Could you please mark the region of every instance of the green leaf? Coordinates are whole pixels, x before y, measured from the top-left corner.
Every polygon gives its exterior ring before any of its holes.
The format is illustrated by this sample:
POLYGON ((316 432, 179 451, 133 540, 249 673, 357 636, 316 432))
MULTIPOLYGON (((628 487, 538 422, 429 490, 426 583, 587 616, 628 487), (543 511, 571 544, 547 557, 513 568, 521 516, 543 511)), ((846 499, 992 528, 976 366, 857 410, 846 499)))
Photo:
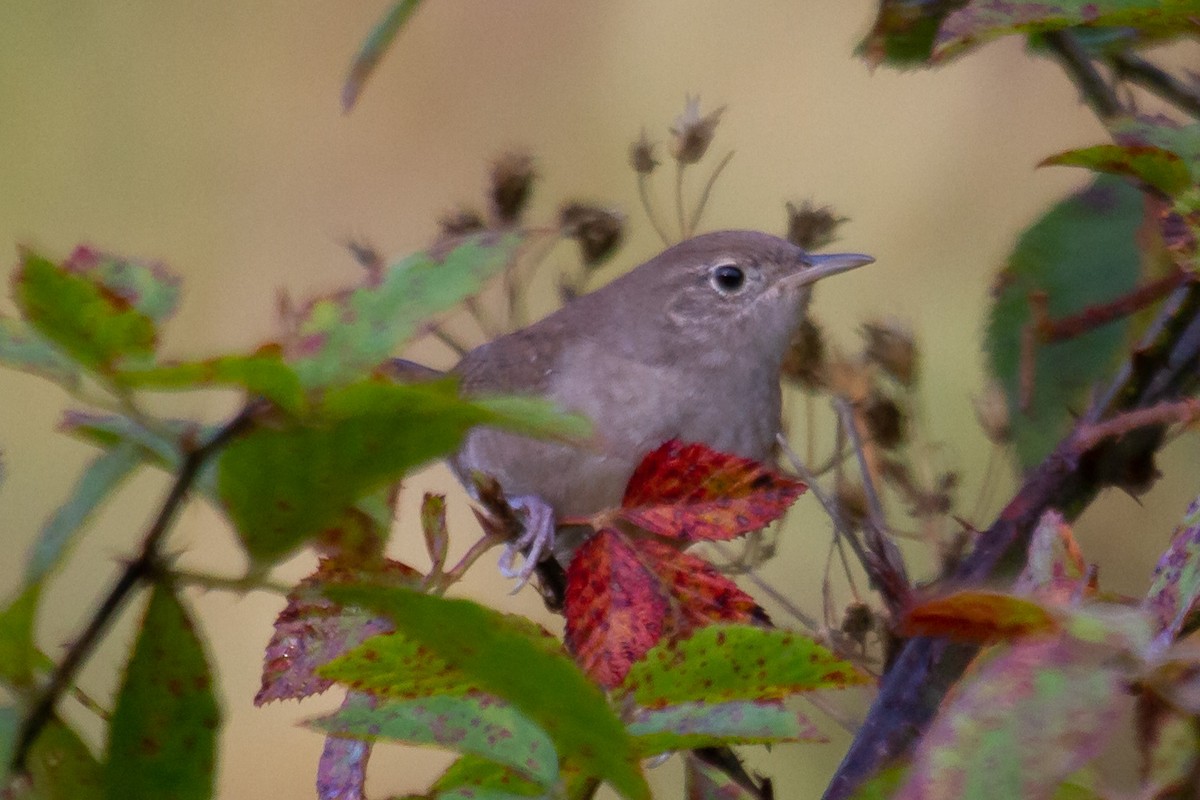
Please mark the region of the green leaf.
POLYGON ((42 335, 60 347, 84 367, 106 373, 112 372, 117 361, 125 357, 146 358, 152 354, 157 342, 156 320, 168 311, 159 291, 149 290, 142 296, 134 284, 144 280, 149 283, 148 271, 123 262, 101 261, 79 256, 79 251, 61 267, 30 251, 25 251, 16 277, 15 298, 27 320, 42 335), (117 264, 124 264, 127 269, 118 268, 117 264))
POLYGON ((1145 145, 1128 145, 1105 144, 1067 151, 1043 160, 1039 166, 1054 165, 1084 167, 1094 171, 1135 177, 1170 197, 1180 194, 1192 185, 1192 176, 1188 165, 1178 154, 1162 148, 1145 145))
POLYGON ((944 0, 881 0, 877 17, 871 30, 858 47, 856 53, 861 56, 873 67, 883 64, 899 68, 921 65, 929 60, 937 32, 943 20, 954 6, 944 0))
POLYGON ((301 353, 292 363, 305 387, 328 386, 353 380, 378 367, 434 315, 447 310, 479 290, 486 279, 509 264, 521 240, 517 235, 480 235, 468 239, 439 260, 423 253, 411 256, 390 267, 359 289, 311 302, 297 330, 301 353))
POLYGON ((598 688, 562 652, 549 649, 546 637, 503 615, 469 601, 440 598, 402 589, 365 587, 332 587, 328 594, 335 602, 372 608, 390 617, 401 633, 463 673, 489 693, 506 700, 548 733, 562 759, 578 763, 586 772, 608 782, 629 800, 647 800, 650 792, 638 765, 638 751, 598 688))
POLYGON ((212 678, 202 644, 185 609, 170 587, 160 584, 155 586, 141 623, 138 638, 124 676, 110 723, 106 783, 111 800, 132 800, 161 798, 168 787, 172 798, 202 800, 212 796, 217 732, 221 716, 213 693, 212 678))
POLYGON ((38 661, 34 637, 35 615, 40 597, 41 583, 31 583, 6 608, 0 611, 0 679, 11 686, 24 687, 32 685, 35 667, 38 661))
POLYGON ((250 556, 260 562, 276 561, 337 521, 341 514, 363 496, 396 481, 411 469, 455 450, 469 428, 480 423, 519 429, 557 431, 553 419, 535 421, 507 414, 459 397, 454 380, 405 385, 369 380, 326 392, 323 402, 309 416, 273 427, 261 426, 226 447, 218 463, 218 491, 250 556))
POLYGON ((304 396, 298 374, 282 360, 280 353, 265 349, 250 355, 233 355, 198 361, 169 363, 122 370, 117 377, 122 384, 134 389, 169 390, 191 389, 217 385, 229 385, 243 388, 252 394, 262 396, 293 415, 304 412, 304 396))
POLYGON ((26 372, 37 374, 54 381, 71 391, 78 388, 82 374, 79 366, 59 349, 20 321, 0 315, 0 363, 26 372))
POLYGON ((893 800, 923 800, 1046 797, 1070 775, 1101 752, 1118 727, 1124 705, 1125 679, 1121 669, 1091 650, 1066 640, 1031 640, 1001 652, 968 677, 942 709, 918 745, 907 780, 893 800))
POLYGON ((420 4, 421 0, 400 0, 393 4, 384 17, 374 27, 361 47, 354 60, 342 90, 342 103, 343 111, 348 112, 355 104, 366 82, 373 73, 382 57, 390 47, 398 34, 420 4))
POLYGON ((687 639, 657 645, 632 667, 623 685, 639 705, 658 709, 669 704, 697 702, 762 701, 782 698, 795 693, 824 688, 837 688, 865 682, 866 678, 850 663, 837 658, 828 650, 807 637, 788 632, 741 625, 713 625, 699 629, 687 639))
POLYGON ((98 507, 113 493, 141 462, 141 455, 133 444, 123 443, 97 457, 85 468, 67 499, 44 524, 30 554, 26 570, 26 581, 30 583, 40 581, 53 570, 69 550, 78 534, 98 507))
POLYGON ((372 742, 382 739, 398 741, 413 745, 438 747, 476 755, 519 771, 543 786, 552 786, 558 779, 558 762, 554 746, 544 731, 510 705, 491 697, 478 695, 459 697, 441 695, 411 700, 389 701, 374 704, 366 697, 331 714, 309 721, 309 725, 327 734, 352 737, 372 742))
POLYGON ((26 761, 35 797, 39 800, 83 800, 98 799, 104 796, 104 768, 76 732, 58 719, 52 719, 42 730, 30 749, 26 761))
POLYGON ((972 0, 962 8, 951 13, 941 26, 934 51, 934 58, 940 60, 949 59, 983 43, 1006 35, 1042 33, 1077 26, 1092 28, 1131 27, 1143 34, 1164 37, 1196 34, 1196 0, 1058 0, 1054 3, 1043 0, 1010 0, 1000 3, 989 0, 972 0))
POLYGON ((13 707, 0 705, 0 787, 6 786, 8 782, 9 769, 14 751, 22 719, 19 710, 13 707))
POLYGON ((1044 458, 1073 423, 1073 415, 1083 409, 1095 384, 1109 373, 1124 351, 1128 320, 1118 320, 1069 340, 1038 346, 1035 359, 1032 402, 1028 410, 1022 410, 1022 335, 1032 318, 1028 295, 1034 291, 1046 292, 1050 317, 1060 318, 1115 299, 1135 288, 1139 280, 1141 263, 1136 236, 1143 214, 1143 194, 1119 178, 1102 176, 1085 189, 1058 204, 1022 235, 1005 269, 998 277, 985 339, 989 367, 1006 393, 1017 456, 1022 468, 1030 468, 1044 458))
POLYGON ((654 709, 637 708, 628 723, 628 730, 634 737, 644 758, 666 752, 704 747, 739 744, 765 744, 801 741, 826 741, 814 725, 804 716, 777 703, 745 701, 722 703, 685 703, 654 709))
POLYGON ((465 754, 457 759, 432 786, 426 796, 440 800, 513 800, 517 798, 539 797, 547 794, 543 788, 530 780, 517 771, 475 755, 465 754))

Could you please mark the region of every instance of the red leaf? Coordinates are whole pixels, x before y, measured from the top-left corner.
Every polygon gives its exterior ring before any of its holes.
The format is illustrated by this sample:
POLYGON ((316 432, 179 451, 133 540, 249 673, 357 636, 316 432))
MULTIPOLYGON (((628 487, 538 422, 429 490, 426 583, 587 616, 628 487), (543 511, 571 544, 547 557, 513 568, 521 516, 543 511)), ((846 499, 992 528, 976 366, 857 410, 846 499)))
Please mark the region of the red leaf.
POLYGON ((274 632, 266 649, 261 687, 255 698, 256 705, 282 699, 299 699, 326 691, 334 682, 316 675, 317 668, 360 644, 371 636, 393 630, 391 623, 357 608, 345 608, 327 599, 321 592, 330 584, 349 584, 372 580, 382 580, 396 584, 411 585, 421 574, 401 562, 387 561, 378 571, 351 568, 331 559, 323 559, 314 573, 299 583, 288 596, 288 603, 276 619, 274 632))
POLYGON ((675 602, 688 628, 692 628, 719 622, 749 623, 768 622, 766 614, 750 595, 741 590, 733 581, 718 572, 712 564, 698 557, 681 551, 665 543, 649 539, 635 541, 634 546, 649 564, 650 568, 675 602))
POLYGON ((807 487, 803 482, 776 472, 753 460, 718 452, 702 444, 686 444, 673 440, 664 444, 643 459, 628 483, 618 516, 654 534, 687 541, 726 540, 763 528, 782 514, 807 487))
POLYGON ((621 682, 632 664, 648 651, 664 634, 669 605, 656 577, 641 563, 637 554, 617 531, 602 530, 580 547, 568 567, 564 609, 566 620, 566 644, 582 668, 603 687, 612 688, 621 682))
POLYGON ((1048 610, 1034 601, 1026 598, 981 590, 959 592, 924 602, 910 609, 902 621, 902 631, 905 636, 944 636, 967 641, 985 643, 1059 630, 1058 623, 1048 610))

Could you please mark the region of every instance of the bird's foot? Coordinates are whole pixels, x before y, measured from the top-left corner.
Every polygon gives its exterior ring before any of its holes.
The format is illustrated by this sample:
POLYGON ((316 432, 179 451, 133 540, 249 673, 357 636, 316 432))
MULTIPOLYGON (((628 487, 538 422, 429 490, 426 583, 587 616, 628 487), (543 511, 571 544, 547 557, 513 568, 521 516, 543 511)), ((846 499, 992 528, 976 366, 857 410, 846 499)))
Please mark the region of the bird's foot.
POLYGON ((550 556, 555 539, 555 518, 553 510, 545 501, 535 495, 524 495, 508 499, 510 506, 522 520, 523 531, 519 537, 505 545, 505 549, 499 560, 500 571, 507 578, 519 580, 513 590, 514 594, 524 587, 542 559, 550 556), (514 567, 517 556, 523 557, 523 564, 518 568, 514 567))

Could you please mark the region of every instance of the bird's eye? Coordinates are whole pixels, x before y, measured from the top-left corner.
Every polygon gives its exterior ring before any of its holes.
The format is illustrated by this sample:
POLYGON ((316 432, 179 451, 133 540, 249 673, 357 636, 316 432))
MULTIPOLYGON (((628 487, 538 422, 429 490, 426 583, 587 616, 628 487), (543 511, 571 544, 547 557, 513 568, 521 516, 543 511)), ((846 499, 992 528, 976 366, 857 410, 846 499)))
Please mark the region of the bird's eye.
POLYGON ((732 264, 723 264, 713 269, 710 275, 710 280, 713 286, 720 292, 724 294, 733 294, 741 290, 745 283, 745 274, 742 269, 732 264))

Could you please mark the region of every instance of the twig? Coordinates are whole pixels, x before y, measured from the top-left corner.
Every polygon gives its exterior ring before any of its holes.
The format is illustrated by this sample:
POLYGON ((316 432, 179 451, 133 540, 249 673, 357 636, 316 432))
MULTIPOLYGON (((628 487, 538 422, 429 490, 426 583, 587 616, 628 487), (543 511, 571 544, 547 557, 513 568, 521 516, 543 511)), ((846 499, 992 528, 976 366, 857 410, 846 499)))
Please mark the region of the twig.
POLYGON ((248 403, 239 414, 219 430, 204 444, 189 451, 184 458, 174 481, 155 519, 145 535, 139 555, 127 565, 79 637, 75 639, 41 691, 33 701, 17 735, 12 762, 14 772, 22 772, 31 746, 53 714, 58 701, 71 686, 79 669, 95 648, 104 632, 137 585, 154 577, 159 569, 159 549, 193 483, 206 462, 233 438, 248 428, 266 403, 260 400, 248 403))
POLYGON ((712 189, 721 173, 731 160, 734 155, 734 151, 730 150, 717 165, 708 179, 703 189, 699 200, 691 216, 686 236, 690 236, 697 228, 710 196, 712 189))
POLYGON ((1080 91, 1083 99, 1103 121, 1124 113, 1124 109, 1114 90, 1097 70, 1085 51, 1071 32, 1066 29, 1044 33, 1044 39, 1080 91))
MULTIPOLYGON (((823 628, 818 621, 809 615, 793 603, 785 596, 760 577, 752 569, 742 573, 760 589, 774 600, 805 627, 814 632, 820 632, 823 628)), ((718 542, 712 541, 707 543, 726 560, 731 560, 734 556, 724 545, 718 542)))
POLYGON ((1126 51, 1111 56, 1109 61, 1118 77, 1139 85, 1180 108, 1193 116, 1200 116, 1200 93, 1196 88, 1180 80, 1154 64, 1132 52, 1126 51))
POLYGON ((1075 430, 1072 440, 1079 453, 1085 453, 1107 439, 1118 437, 1142 428, 1177 423, 1190 423, 1200 418, 1200 398, 1187 398, 1179 401, 1162 403, 1149 407, 1126 412, 1099 423, 1091 424, 1081 423, 1075 430))
POLYGON ((465 356, 471 349, 436 324, 431 324, 428 329, 428 333, 454 351, 460 357, 465 356))
POLYGON ((655 231, 662 241, 664 245, 669 246, 672 242, 660 221, 649 197, 648 188, 648 176, 644 173, 638 173, 638 190, 641 203, 648 219, 655 231))
POLYGON ((685 210, 683 198, 683 189, 685 166, 682 161, 676 161, 675 186, 675 195, 677 218, 681 239, 689 238, 685 219, 685 210))

